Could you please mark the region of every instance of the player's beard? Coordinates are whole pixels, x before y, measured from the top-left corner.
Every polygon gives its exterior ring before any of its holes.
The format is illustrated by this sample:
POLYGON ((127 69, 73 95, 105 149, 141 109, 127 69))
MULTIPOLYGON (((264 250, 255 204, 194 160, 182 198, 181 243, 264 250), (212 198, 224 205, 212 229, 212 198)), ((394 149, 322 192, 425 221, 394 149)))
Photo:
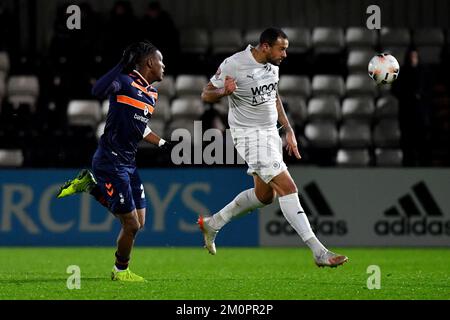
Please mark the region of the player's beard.
POLYGON ((281 63, 283 59, 279 58, 280 59, 273 59, 271 56, 268 60, 268 62, 274 65, 279 66, 281 63))

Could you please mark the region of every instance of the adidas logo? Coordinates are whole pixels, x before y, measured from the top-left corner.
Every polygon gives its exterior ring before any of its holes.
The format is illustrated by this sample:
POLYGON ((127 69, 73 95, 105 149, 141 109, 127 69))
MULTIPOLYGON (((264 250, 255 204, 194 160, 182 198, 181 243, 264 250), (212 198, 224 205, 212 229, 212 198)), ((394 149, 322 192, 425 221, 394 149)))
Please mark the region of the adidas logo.
POLYGON ((393 206, 384 211, 384 215, 387 219, 380 220, 375 223, 374 228, 375 233, 380 236, 391 235, 401 236, 410 235, 428 235, 435 236, 450 235, 450 220, 444 220, 444 216, 442 212, 425 183, 422 181, 413 186, 412 189, 414 195, 424 211, 424 216, 411 194, 407 194, 399 198, 398 202, 404 214, 403 216, 396 206, 393 206))
MULTIPOLYGON (((317 235, 329 236, 336 235, 342 236, 348 233, 347 223, 343 220, 337 220, 334 213, 318 186, 315 182, 311 182, 303 188, 305 193, 315 209, 316 215, 313 215, 311 208, 308 204, 309 202, 303 196, 299 194, 300 201, 305 213, 309 220, 313 231, 317 235)), ((269 221, 266 226, 266 231, 271 235, 287 234, 288 235, 296 235, 296 232, 284 218, 282 219, 269 221)), ((280 210, 276 211, 276 216, 283 217, 283 212, 280 210)))

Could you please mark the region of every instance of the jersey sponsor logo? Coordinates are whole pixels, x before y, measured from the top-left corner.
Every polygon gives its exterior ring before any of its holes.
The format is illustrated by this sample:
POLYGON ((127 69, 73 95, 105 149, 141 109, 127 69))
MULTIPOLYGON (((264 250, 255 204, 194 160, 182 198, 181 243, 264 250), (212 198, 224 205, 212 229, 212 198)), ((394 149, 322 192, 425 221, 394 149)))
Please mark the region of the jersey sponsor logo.
POLYGON ((267 94, 271 92, 277 88, 277 82, 267 85, 263 85, 258 87, 255 87, 251 88, 252 94, 255 95, 260 95, 267 94))
POLYGON ((138 120, 146 124, 148 123, 149 119, 143 116, 139 115, 135 113, 134 115, 134 119, 138 120))
POLYGON ((252 105, 258 105, 266 102, 276 98, 277 88, 278 82, 274 82, 267 85, 267 84, 256 87, 252 87, 251 90, 253 96, 252 101, 252 105))
POLYGON ((139 97, 144 97, 142 96, 142 92, 140 89, 139 91, 138 89, 137 94, 139 97))

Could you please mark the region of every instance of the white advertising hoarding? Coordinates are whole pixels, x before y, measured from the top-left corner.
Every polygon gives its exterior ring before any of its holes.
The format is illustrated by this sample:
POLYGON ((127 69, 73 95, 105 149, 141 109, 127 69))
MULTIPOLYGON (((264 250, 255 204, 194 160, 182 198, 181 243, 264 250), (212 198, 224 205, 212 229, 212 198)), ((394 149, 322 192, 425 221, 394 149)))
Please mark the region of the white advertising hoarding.
MULTIPOLYGON (((333 246, 438 246, 450 247, 450 169, 342 169, 312 168, 293 168, 289 170, 297 184, 302 205, 318 238, 326 245, 333 246)), ((302 241, 285 219, 280 210, 278 200, 260 210, 259 224, 260 232, 260 245, 265 246, 294 246, 301 245, 302 241)))

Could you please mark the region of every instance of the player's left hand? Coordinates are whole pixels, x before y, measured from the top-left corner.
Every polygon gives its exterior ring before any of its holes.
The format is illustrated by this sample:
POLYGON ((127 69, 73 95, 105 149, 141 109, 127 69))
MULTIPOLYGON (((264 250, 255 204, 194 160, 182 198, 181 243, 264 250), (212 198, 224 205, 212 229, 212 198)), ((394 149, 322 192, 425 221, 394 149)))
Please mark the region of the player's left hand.
POLYGON ((286 136, 286 143, 287 141, 286 149, 288 152, 289 156, 290 156, 294 155, 297 159, 301 159, 301 156, 298 149, 298 144, 295 135, 294 131, 291 129, 287 131, 286 136))
POLYGON ((166 152, 170 152, 172 150, 173 146, 173 144, 172 143, 168 141, 164 141, 164 142, 159 148, 164 151, 166 152))

